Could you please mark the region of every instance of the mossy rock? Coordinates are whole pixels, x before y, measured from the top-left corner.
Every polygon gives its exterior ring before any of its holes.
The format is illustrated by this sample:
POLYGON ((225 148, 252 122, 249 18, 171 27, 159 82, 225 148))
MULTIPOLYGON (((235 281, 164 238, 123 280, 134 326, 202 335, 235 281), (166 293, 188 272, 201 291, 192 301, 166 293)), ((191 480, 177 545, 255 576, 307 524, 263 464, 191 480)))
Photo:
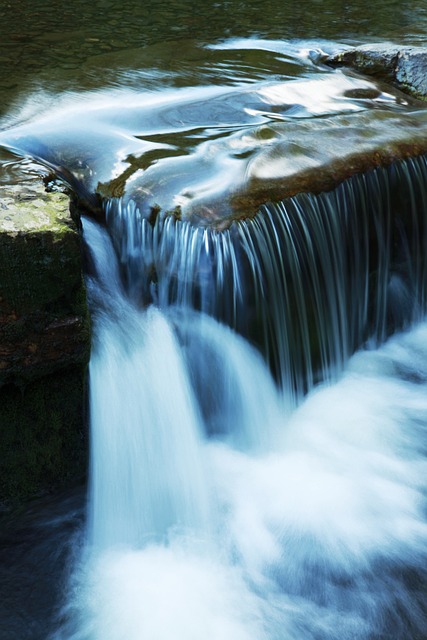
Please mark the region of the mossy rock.
POLYGON ((83 472, 86 454, 84 415, 85 411, 85 378, 90 349, 90 322, 82 270, 82 242, 78 227, 70 217, 68 196, 62 193, 47 193, 40 181, 32 179, 20 185, 0 186, 0 447, 2 454, 0 464, 0 499, 25 497, 61 486, 83 472))
POLYGON ((0 187, 0 328, 2 335, 0 350, 0 383, 27 381, 75 364, 83 364, 88 361, 90 338, 90 326, 82 270, 81 237, 76 225, 70 218, 68 197, 61 193, 46 193, 41 183, 34 181, 23 186, 0 187))
POLYGON ((12 310, 18 314, 25 313, 48 306, 58 306, 58 301, 64 298, 64 303, 72 308, 76 287, 81 286, 80 236, 74 223, 70 218, 68 197, 61 193, 46 193, 42 184, 35 182, 28 186, 0 186, 0 286, 1 308, 12 310))

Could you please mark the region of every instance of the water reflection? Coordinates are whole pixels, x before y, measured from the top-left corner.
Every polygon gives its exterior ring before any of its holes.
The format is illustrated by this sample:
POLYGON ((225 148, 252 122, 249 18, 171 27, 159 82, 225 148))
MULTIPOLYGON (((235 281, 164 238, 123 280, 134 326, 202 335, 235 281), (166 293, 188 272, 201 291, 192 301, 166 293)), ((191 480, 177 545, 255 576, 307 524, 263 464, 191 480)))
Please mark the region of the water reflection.
MULTIPOLYGON (((8 0, 0 5, 0 100, 1 128, 22 126, 20 130, 2 134, 4 143, 24 154, 23 160, 8 151, 0 150, 1 182, 19 182, 23 175, 46 175, 46 169, 32 160, 31 156, 59 170, 67 168, 82 184, 120 194, 125 182, 119 178, 127 171, 126 182, 132 194, 141 195, 147 207, 153 203, 187 205, 200 199, 222 195, 221 189, 234 189, 241 181, 283 175, 290 163, 309 162, 317 171, 317 159, 329 148, 333 154, 343 143, 343 135, 358 145, 361 139, 383 141, 380 136, 399 128, 403 138, 413 129, 418 136, 425 117, 412 113, 413 107, 403 104, 401 97, 373 84, 316 66, 317 52, 338 46, 335 41, 354 44, 383 39, 407 44, 426 43, 427 7, 417 0, 307 0, 278 2, 274 0, 220 0, 197 3, 193 0, 122 0, 72 0, 8 0), (313 145, 313 136, 320 132, 322 143, 313 145)), ((44 521, 40 527, 16 527, 3 548, 3 569, 13 577, 4 581, 1 616, 7 638, 46 639, 47 621, 60 586, 52 578, 52 563, 45 560, 49 554, 62 554, 69 537, 69 529, 60 527, 50 536, 44 521)), ((58 571, 62 572, 66 557, 61 556, 58 571)), ((72 510, 67 506, 67 518, 72 519, 72 510)))
MULTIPOLYGON (((96 193, 105 198, 122 197, 135 200, 142 212, 149 215, 154 206, 166 212, 180 206, 180 215, 193 220, 220 219, 234 214, 233 201, 246 198, 245 205, 238 205, 239 215, 252 215, 263 202, 296 192, 295 186, 283 183, 301 174, 361 152, 372 154, 386 145, 427 141, 427 136, 413 129, 425 130, 426 115, 417 102, 386 85, 382 85, 353 73, 327 68, 321 62, 323 52, 341 48, 340 44, 303 41, 265 41, 258 39, 232 39, 203 47, 193 47, 189 59, 175 58, 171 76, 163 87, 118 88, 86 93, 67 92, 58 97, 38 91, 4 121, 4 131, 0 133, 0 144, 24 156, 29 156, 52 169, 75 189, 84 193, 96 193), (346 147, 339 143, 344 135, 346 147)), ((158 68, 153 77, 157 81, 161 75, 158 68)))
MULTIPOLYGON (((228 37, 252 37, 256 35, 264 39, 319 38, 356 43, 384 39, 408 43, 426 43, 427 8, 416 0, 379 0, 374 3, 369 0, 304 0, 298 3, 250 0, 222 0, 197 3, 192 0, 174 0, 154 1, 125 0, 119 5, 112 0, 75 0, 71 3, 66 0, 22 0, 18 3, 4 2, 0 8, 0 60, 2 68, 0 83, 1 108, 4 113, 23 92, 32 91, 41 83, 45 88, 50 87, 56 92, 73 89, 91 90, 130 81, 122 76, 125 71, 152 69, 152 60, 159 61, 159 67, 167 72, 179 65, 179 60, 188 59, 188 50, 194 50, 193 43, 213 43, 228 37)), ((144 80, 154 81, 150 71, 144 80)))

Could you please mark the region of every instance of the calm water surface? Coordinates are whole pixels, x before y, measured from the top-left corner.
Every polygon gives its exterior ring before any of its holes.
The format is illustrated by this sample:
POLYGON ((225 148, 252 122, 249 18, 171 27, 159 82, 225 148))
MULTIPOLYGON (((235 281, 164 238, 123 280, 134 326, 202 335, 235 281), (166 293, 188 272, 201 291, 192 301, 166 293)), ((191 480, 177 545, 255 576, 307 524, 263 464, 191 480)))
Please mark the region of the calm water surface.
MULTIPOLYGON (((83 91, 109 87, 145 87, 173 85, 178 72, 177 83, 186 85, 206 81, 201 68, 205 63, 212 67, 212 59, 203 47, 230 38, 258 38, 262 39, 332 41, 353 44, 383 40, 409 44, 425 44, 427 36, 427 6, 418 0, 379 0, 374 3, 369 0, 303 0, 299 2, 254 1, 180 2, 145 2, 126 0, 118 5, 115 1, 96 0, 90 3, 79 0, 40 0, 36 3, 23 0, 18 3, 4 1, 0 7, 1 112, 5 115, 13 103, 16 107, 31 92, 41 89, 57 94, 66 91, 83 91)), ((281 67, 269 67, 262 55, 256 52, 242 58, 241 54, 230 55, 222 77, 238 80, 246 70, 248 80, 254 80, 255 70, 283 74, 281 67)), ((222 76, 218 68, 217 81, 222 76)))
POLYGON ((303 0, 297 3, 288 1, 243 1, 194 2, 189 0, 145 2, 126 0, 120 3, 103 0, 96 0, 90 3, 79 0, 39 0, 35 3, 27 0, 17 3, 4 1, 0 8, 0 59, 2 66, 1 89, 15 96, 26 87, 45 83, 56 90, 97 88, 107 85, 126 84, 120 74, 125 70, 147 70, 159 67, 167 73, 178 65, 195 43, 202 45, 233 37, 258 37, 270 39, 324 39, 354 43, 383 40, 422 44, 426 40, 427 7, 418 0, 352 0, 303 0))

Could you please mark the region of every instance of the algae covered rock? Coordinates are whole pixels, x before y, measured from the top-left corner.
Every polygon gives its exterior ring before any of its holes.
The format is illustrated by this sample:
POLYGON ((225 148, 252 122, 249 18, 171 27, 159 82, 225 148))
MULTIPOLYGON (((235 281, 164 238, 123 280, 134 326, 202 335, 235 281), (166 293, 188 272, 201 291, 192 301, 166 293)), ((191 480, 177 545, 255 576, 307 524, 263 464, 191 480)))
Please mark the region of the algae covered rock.
POLYGON ((62 193, 47 193, 42 183, 34 179, 19 185, 0 185, 0 445, 2 452, 0 463, 0 498, 27 495, 61 484, 75 475, 85 456, 84 430, 83 426, 85 373, 89 355, 90 329, 82 271, 81 238, 76 225, 70 218, 68 197, 62 193))

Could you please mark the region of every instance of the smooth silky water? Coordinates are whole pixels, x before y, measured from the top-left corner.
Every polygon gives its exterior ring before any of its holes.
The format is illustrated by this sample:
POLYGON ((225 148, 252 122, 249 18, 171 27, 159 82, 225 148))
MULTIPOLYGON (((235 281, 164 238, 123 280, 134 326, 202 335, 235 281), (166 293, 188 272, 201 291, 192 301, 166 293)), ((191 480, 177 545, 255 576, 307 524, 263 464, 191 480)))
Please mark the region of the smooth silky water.
MULTIPOLYGON (((136 306, 125 292, 109 236, 92 222, 85 222, 84 231, 95 265, 87 286, 94 310, 95 341, 91 364, 91 475, 87 541, 72 578, 62 626, 52 637, 81 639, 156 638, 272 639, 305 638, 422 638, 426 628, 425 596, 427 527, 425 521, 427 328, 424 323, 390 340, 384 347, 355 354, 337 383, 317 386, 295 410, 286 393, 279 392, 261 356, 247 343, 228 328, 182 302, 175 306, 136 306)), ((193 273, 183 271, 182 278, 193 281, 193 273)))
MULTIPOLYGON (((427 14, 419 2, 312 1, 299 3, 207 2, 121 3, 45 2, 0 7, 2 38, 2 183, 52 171, 90 202, 95 190, 105 196, 106 228, 84 219, 84 235, 89 267, 87 283, 93 321, 93 351, 90 366, 91 455, 87 515, 67 532, 76 506, 54 521, 58 532, 48 538, 51 551, 37 543, 23 575, 16 552, 1 612, 0 637, 5 640, 401 640, 427 639, 427 559, 426 484, 427 420, 426 231, 422 213, 426 208, 426 164, 423 158, 349 181, 330 194, 318 197, 306 195, 261 208, 255 220, 229 224, 230 194, 236 185, 245 190, 252 177, 268 179, 301 161, 300 148, 293 146, 288 168, 282 153, 263 153, 273 140, 280 144, 296 131, 305 149, 317 133, 308 161, 321 164, 323 146, 334 145, 350 120, 359 131, 383 121, 408 133, 425 120, 421 106, 385 86, 317 64, 320 54, 351 44, 381 40, 425 45, 427 14), (20 585, 33 579, 35 588, 52 565, 54 589, 36 609, 20 596, 20 585), (153 227, 146 219, 153 205, 182 208, 184 221, 159 217, 153 227), (65 575, 53 561, 68 548, 65 575), (219 231, 210 227, 215 219, 226 220, 219 231)), ((31 534, 43 538, 42 525, 31 534)))
MULTIPOLYGON (((135 304, 135 286, 125 290, 112 243, 106 232, 87 220, 83 230, 93 258, 93 275, 87 282, 94 311, 95 341, 91 365, 92 447, 88 539, 72 579, 69 599, 62 613, 66 621, 54 638, 201 638, 419 638, 425 633, 425 571, 427 532, 425 520, 427 329, 424 323, 390 340, 385 346, 354 355, 337 383, 317 386, 295 409, 287 391, 279 392, 260 354, 234 332, 192 307, 192 292, 201 285, 195 277, 199 232, 181 223, 139 233, 144 255, 162 256, 165 268, 151 294, 158 303, 141 309, 140 290, 135 304), (194 251, 181 268, 181 287, 172 306, 161 288, 168 289, 175 272, 168 268, 167 249, 172 243, 183 256, 190 234, 194 251)), ((122 211, 120 241, 126 220, 135 247, 135 209, 122 211)), ((131 284, 148 268, 142 260, 138 271, 133 255, 127 281, 131 284)), ((244 285, 242 277, 236 272, 230 280, 244 285)), ((345 305, 339 288, 335 304, 345 305)))

